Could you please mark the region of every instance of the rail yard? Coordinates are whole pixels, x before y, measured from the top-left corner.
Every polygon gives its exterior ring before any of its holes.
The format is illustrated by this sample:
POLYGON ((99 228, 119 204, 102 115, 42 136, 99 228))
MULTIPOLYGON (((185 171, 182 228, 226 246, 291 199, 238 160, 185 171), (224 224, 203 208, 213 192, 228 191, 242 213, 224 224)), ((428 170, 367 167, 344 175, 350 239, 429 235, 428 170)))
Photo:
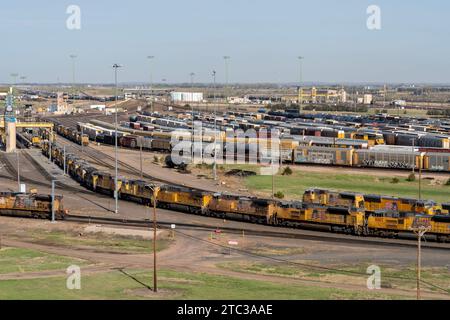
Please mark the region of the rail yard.
MULTIPOLYGON (((285 318, 308 309, 297 300, 450 300, 450 83, 446 55, 449 45, 438 36, 449 30, 445 23, 446 4, 387 5, 383 0, 378 4, 293 1, 229 2, 118 2, 111 6, 80 0, 73 4, 28 4, 26 10, 12 2, 5 4, 3 66, 0 70, 0 300, 145 300, 145 312, 162 311, 163 318, 188 319, 285 318)), ((349 306, 337 303, 327 308, 314 305, 314 315, 327 309, 335 314, 365 316, 349 306)), ((118 302, 95 310, 127 313, 137 311, 118 302)), ((393 306, 405 316, 421 307, 401 308, 394 301, 393 306)), ((19 308, 14 309, 42 310, 52 315, 51 308, 19 308)), ((89 314, 84 306, 73 311, 89 314)))
MULTIPOLYGON (((279 168, 288 167, 298 171, 351 170, 358 174, 358 170, 368 170, 372 174, 407 176, 415 172, 426 186, 426 178, 444 182, 449 173, 448 122, 444 119, 423 119, 383 116, 307 114, 302 116, 279 112, 224 112, 216 123, 219 134, 211 135, 215 115, 206 111, 192 113, 177 105, 156 104, 157 112, 141 110, 137 99, 128 110, 117 113, 118 176, 115 180, 115 115, 96 112, 89 114, 38 117, 34 122, 47 124, 51 127, 27 128, 17 134, 17 144, 20 149, 19 160, 8 154, 2 155, 2 165, 8 173, 1 178, 26 183, 29 191, 24 193, 13 192, 14 188, 6 189, 0 196, 0 215, 22 219, 33 218, 45 221, 57 221, 75 230, 88 230, 92 224, 99 230, 112 230, 131 235, 157 227, 158 239, 173 248, 160 255, 169 259, 161 264, 176 270, 184 263, 197 263, 207 272, 231 275, 234 271, 209 264, 206 252, 220 251, 212 254, 220 265, 221 256, 231 255, 233 268, 244 268, 238 256, 247 256, 253 264, 273 265, 277 256, 261 256, 253 252, 261 246, 294 249, 299 242, 308 243, 304 250, 312 244, 327 251, 329 259, 342 248, 357 250, 370 248, 389 257, 402 248, 413 251, 416 246, 413 229, 418 226, 428 228, 423 249, 430 252, 432 265, 441 265, 441 255, 450 249, 450 201, 406 196, 321 188, 311 185, 296 197, 282 199, 242 187, 236 188, 244 178, 227 179, 224 170, 217 181, 194 163, 190 163, 191 157, 183 154, 181 166, 172 162, 179 141, 202 142, 198 150, 203 163, 216 150, 215 161, 226 168, 232 146, 232 163, 243 168, 264 167, 264 161, 276 155, 279 168), (159 213, 156 223, 152 222, 151 213, 154 206, 159 213), (274 131, 278 139, 278 150, 267 152, 274 144, 274 131), (173 250, 186 250, 184 257, 172 254, 173 250), (193 255, 194 248, 203 248, 199 254, 193 255), (118 196, 118 207, 114 207, 116 191, 118 196), (241 243, 235 248, 228 243, 241 243), (199 123, 203 126, 199 130, 194 125, 199 123), (22 172, 16 163, 21 162, 22 172), (174 236, 179 238, 174 245, 174 236)), ((312 257, 322 255, 312 249, 310 262, 305 263, 307 268, 317 268, 312 257)), ((413 262, 401 254, 401 264, 413 262)), ((359 253, 362 260, 371 259, 368 255, 359 253)), ((261 280, 268 276, 254 274, 261 280)))

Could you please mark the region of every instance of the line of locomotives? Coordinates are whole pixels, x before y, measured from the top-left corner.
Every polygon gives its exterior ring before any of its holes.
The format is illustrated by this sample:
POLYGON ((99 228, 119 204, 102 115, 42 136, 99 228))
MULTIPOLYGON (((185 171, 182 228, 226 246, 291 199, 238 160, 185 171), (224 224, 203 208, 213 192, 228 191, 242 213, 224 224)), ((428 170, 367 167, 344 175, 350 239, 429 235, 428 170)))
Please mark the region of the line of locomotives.
MULTIPOLYGON (((450 172, 450 149, 395 147, 391 148, 384 146, 373 147, 368 149, 358 149, 344 141, 334 141, 330 144, 299 145, 297 141, 289 139, 280 139, 280 156, 283 163, 300 164, 312 164, 378 168, 407 169, 421 169, 427 171, 450 172)), ((142 141, 143 150, 153 150, 167 152, 172 151, 172 136, 170 132, 152 132, 147 136, 139 136, 122 131, 118 135, 118 146, 128 148, 137 149, 142 141)), ((91 130, 92 125, 77 123, 77 129, 56 124, 56 133, 76 143, 87 146, 90 139, 99 143, 113 145, 115 142, 113 130, 106 129, 100 134, 91 130), (83 134, 80 133, 83 127, 83 134)), ((246 163, 254 151, 258 160, 267 153, 260 148, 270 148, 270 142, 260 145, 258 138, 246 138, 240 139, 234 138, 235 146, 235 160, 246 163), (245 156, 241 157, 237 155, 236 143, 242 140, 245 146, 245 156)), ((203 136, 203 149, 214 140, 208 136, 203 136)), ((226 155, 226 143, 224 143, 223 157, 226 155)))
MULTIPOLYGON (((157 184, 148 181, 128 179, 121 176, 118 180, 118 198, 153 206, 153 189, 158 187, 156 202, 159 207, 201 215, 241 220, 257 223, 280 226, 295 227, 317 226, 330 231, 347 233, 357 235, 370 235, 396 237, 402 232, 411 232, 410 228, 418 222, 431 226, 429 233, 439 241, 450 241, 450 204, 439 205, 434 202, 354 193, 336 192, 327 190, 315 189, 308 190, 304 193, 302 201, 282 201, 209 192, 168 184, 157 184)), ((66 167, 71 177, 90 190, 113 196, 115 188, 114 176, 109 173, 101 172, 84 160, 78 158, 70 153, 66 158, 66 167)), ((61 167, 64 165, 63 149, 54 143, 51 149, 51 160, 61 167)), ((49 141, 43 143, 43 154, 49 158, 49 141)))

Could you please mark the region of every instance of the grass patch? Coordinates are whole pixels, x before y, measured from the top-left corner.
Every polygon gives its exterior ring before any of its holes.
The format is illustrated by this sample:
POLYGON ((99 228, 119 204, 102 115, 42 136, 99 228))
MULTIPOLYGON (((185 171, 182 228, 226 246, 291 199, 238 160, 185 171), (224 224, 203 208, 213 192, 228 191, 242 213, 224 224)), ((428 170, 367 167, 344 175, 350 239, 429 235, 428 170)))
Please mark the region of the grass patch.
POLYGON ((189 273, 164 270, 160 270, 158 284, 160 293, 154 295, 143 285, 152 286, 152 270, 126 270, 127 275, 117 271, 93 275, 82 276, 81 283, 81 290, 66 290, 66 278, 57 278, 22 280, 14 280, 0 281, 0 299, 82 299, 86 300, 99 299, 216 299, 220 300, 239 299, 262 299, 266 300, 283 299, 397 299, 403 297, 375 293, 363 288, 359 291, 353 291, 293 284, 288 285, 262 281, 239 279, 234 277, 222 276, 200 273, 189 273))
MULTIPOLYGON (((274 177, 275 190, 282 192, 287 198, 294 199, 300 199, 307 188, 315 187, 333 189, 343 191, 354 191, 368 194, 369 193, 398 196, 418 198, 418 181, 396 180, 396 183, 392 183, 393 177, 383 177, 360 174, 348 174, 308 172, 296 170, 292 175, 288 176, 278 175, 274 177)), ((433 200, 440 202, 447 202, 450 196, 450 192, 446 186, 429 184, 426 180, 422 180, 422 198, 433 200)), ((272 188, 272 176, 250 176, 245 179, 246 187, 250 190, 270 195, 272 188)))
MULTIPOLYGON (((311 268, 299 266, 274 264, 268 263, 244 262, 230 262, 220 264, 218 266, 225 269, 244 272, 293 278, 309 280, 320 280, 326 282, 341 284, 341 283, 354 284, 364 284, 369 275, 366 275, 367 267, 373 263, 364 263, 356 265, 343 265, 330 266, 331 268, 346 271, 324 270, 317 268, 311 268), (348 272, 356 272, 361 274, 353 274, 348 272)), ((395 268, 391 266, 384 266, 380 265, 382 283, 382 287, 397 288, 408 290, 413 290, 416 286, 416 270, 414 266, 399 268, 395 268)), ((424 281, 437 285, 450 293, 450 271, 446 268, 423 268, 421 275, 424 281)), ((427 291, 439 293, 444 293, 443 291, 431 286, 423 285, 423 289, 427 291)), ((310 265, 319 265, 321 264, 309 261, 301 262, 310 265)))
MULTIPOLYGON (((94 250, 98 251, 118 253, 149 253, 153 252, 153 247, 152 240, 145 240, 139 237, 129 237, 100 233, 84 233, 81 235, 75 232, 57 231, 34 230, 27 233, 26 238, 31 241, 42 244, 68 247, 73 248, 75 247, 94 250)), ((166 239, 159 239, 157 242, 157 252, 168 248, 172 240, 166 239)), ((19 237, 23 240, 23 235, 19 237)))
POLYGON ((40 251, 18 248, 7 247, 0 250, 0 274, 13 273, 21 272, 22 273, 49 270, 65 269, 69 266, 74 264, 81 266, 86 265, 87 261, 82 259, 72 258, 46 253, 40 251))

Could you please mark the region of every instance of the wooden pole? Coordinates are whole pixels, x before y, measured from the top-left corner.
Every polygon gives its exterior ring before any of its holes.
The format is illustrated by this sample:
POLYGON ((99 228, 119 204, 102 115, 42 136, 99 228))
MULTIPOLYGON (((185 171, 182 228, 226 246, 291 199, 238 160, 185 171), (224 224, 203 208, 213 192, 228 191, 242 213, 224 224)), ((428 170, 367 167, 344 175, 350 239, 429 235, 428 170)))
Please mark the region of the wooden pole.
POLYGON ((154 292, 157 292, 157 261, 156 246, 157 234, 156 230, 157 228, 156 217, 157 197, 159 189, 156 185, 153 189, 153 240, 153 246, 154 266, 154 273, 153 277, 154 283, 154 292))
POLYGON ((416 286, 417 290, 416 292, 417 300, 420 300, 421 298, 420 284, 421 280, 421 239, 425 234, 425 233, 431 229, 431 226, 420 225, 418 226, 414 226, 414 227, 410 229, 412 230, 416 233, 418 237, 417 248, 417 271, 416 269, 417 275, 416 286))

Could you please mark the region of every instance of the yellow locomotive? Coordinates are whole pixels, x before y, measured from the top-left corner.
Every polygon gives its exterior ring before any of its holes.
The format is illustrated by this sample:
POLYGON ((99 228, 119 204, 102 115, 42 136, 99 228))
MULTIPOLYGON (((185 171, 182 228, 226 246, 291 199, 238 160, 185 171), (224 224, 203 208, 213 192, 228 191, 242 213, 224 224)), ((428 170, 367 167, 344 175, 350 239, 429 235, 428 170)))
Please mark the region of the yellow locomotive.
POLYGON ((214 216, 222 218, 233 217, 249 221, 255 223, 263 223, 272 224, 274 221, 274 217, 277 211, 277 201, 265 199, 261 199, 250 197, 244 197, 232 195, 216 193, 211 197, 208 207, 208 214, 214 216))
MULTIPOLYGON (((47 219, 51 218, 52 210, 52 197, 49 195, 38 194, 30 193, 32 194, 5 192, 0 192, 0 215, 15 216, 47 219)), ((63 197, 55 194, 54 201, 54 210, 56 219, 64 219, 66 215, 67 211, 64 209, 62 201, 63 197)))
POLYGON ((339 192, 323 189, 313 188, 305 191, 303 195, 303 202, 309 204, 313 204, 330 206, 335 207, 351 207, 361 209, 365 208, 365 202, 364 195, 359 193, 347 192, 339 192))

